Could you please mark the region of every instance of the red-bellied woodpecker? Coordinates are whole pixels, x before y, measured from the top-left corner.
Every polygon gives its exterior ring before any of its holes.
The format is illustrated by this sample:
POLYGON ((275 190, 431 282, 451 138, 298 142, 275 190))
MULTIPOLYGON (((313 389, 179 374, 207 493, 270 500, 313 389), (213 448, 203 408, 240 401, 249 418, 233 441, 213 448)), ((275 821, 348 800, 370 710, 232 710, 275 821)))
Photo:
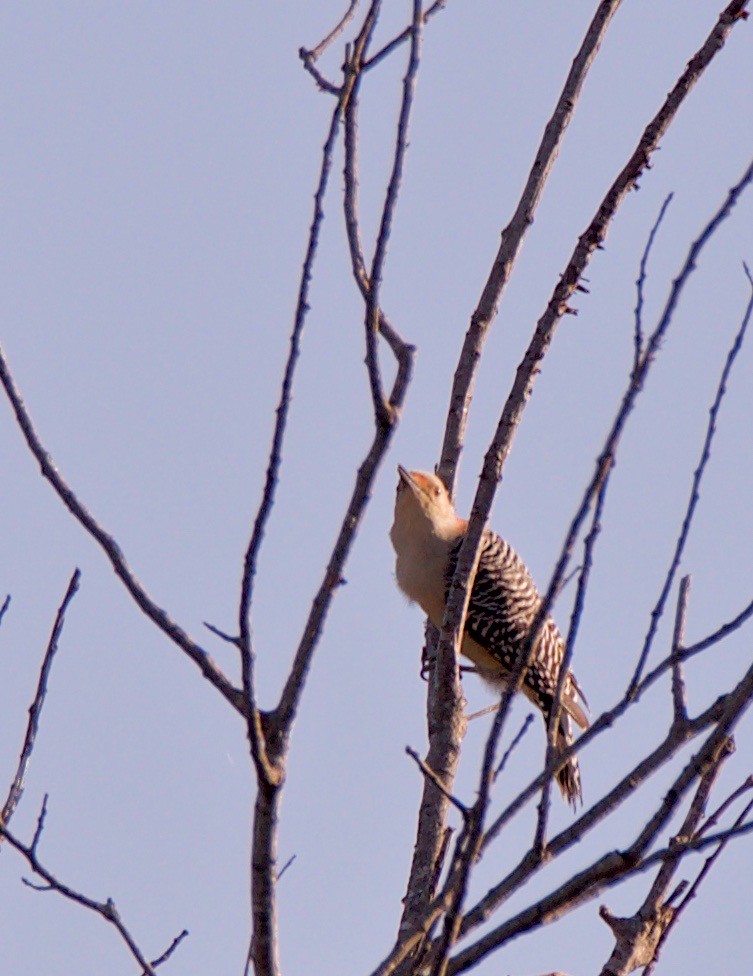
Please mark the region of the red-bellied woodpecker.
MULTIPOLYGON (((432 473, 404 470, 400 465, 394 521, 389 535, 396 553, 396 576, 398 585, 409 599, 418 603, 436 627, 441 627, 446 599, 468 523, 457 515, 444 484, 432 473)), ((487 529, 482 537, 478 568, 470 599, 461 650, 470 659, 481 677, 500 690, 517 664, 542 599, 525 564, 506 541, 487 529)), ((566 644, 552 618, 547 617, 521 690, 536 705, 548 725, 566 644)), ((577 698, 585 700, 572 673, 568 672, 563 686, 561 715, 555 738, 555 748, 560 751, 573 742, 570 717, 582 728, 588 728, 588 720, 577 698)), ((556 774, 562 793, 573 806, 582 798, 579 766, 574 756, 556 774)))

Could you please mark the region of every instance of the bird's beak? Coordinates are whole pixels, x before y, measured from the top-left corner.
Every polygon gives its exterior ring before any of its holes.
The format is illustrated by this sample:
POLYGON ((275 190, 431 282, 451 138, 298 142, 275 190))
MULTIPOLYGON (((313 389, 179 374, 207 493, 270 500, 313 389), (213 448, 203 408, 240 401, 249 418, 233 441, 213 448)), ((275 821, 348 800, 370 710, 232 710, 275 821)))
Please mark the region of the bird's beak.
POLYGON ((404 483, 410 485, 413 479, 411 477, 409 471, 402 466, 399 463, 397 467, 400 479, 404 483))

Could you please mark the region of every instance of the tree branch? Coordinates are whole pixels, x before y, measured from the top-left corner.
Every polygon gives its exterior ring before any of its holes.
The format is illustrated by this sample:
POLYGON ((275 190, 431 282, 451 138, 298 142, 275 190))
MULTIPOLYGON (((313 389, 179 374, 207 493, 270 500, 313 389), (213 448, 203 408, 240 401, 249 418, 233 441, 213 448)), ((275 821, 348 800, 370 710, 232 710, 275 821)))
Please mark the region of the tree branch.
POLYGON ((242 693, 235 688, 210 657, 149 595, 130 569, 120 548, 114 538, 107 533, 78 498, 60 473, 51 457, 42 444, 14 381, 4 352, 0 346, 0 380, 13 409, 19 427, 32 454, 40 465, 42 475, 46 478, 61 501, 83 528, 94 538, 109 560, 116 574, 142 612, 194 662, 202 674, 239 713, 245 714, 245 705, 242 693))
POLYGON ((502 232, 500 245, 478 304, 473 314, 465 337, 454 377, 440 460, 437 473, 453 494, 458 462, 463 444, 475 377, 485 339, 497 313, 504 290, 528 229, 532 225, 536 210, 565 134, 576 108, 585 79, 613 17, 620 5, 621 0, 601 0, 576 55, 552 114, 547 124, 520 198, 512 218, 502 232))
POLYGON ((52 664, 64 623, 66 611, 78 588, 81 574, 77 568, 71 578, 62 601, 58 609, 41 667, 36 691, 29 712, 29 718, 16 772, 0 815, 0 824, 8 825, 24 792, 24 781, 35 743, 47 690, 47 685, 52 664))
POLYGON ((110 899, 104 902, 97 902, 60 881, 47 869, 39 861, 36 854, 36 847, 39 838, 37 834, 32 845, 28 848, 0 823, 0 837, 5 838, 12 847, 25 858, 34 872, 45 881, 45 887, 37 890, 54 890, 67 899, 76 903, 98 914, 114 927, 134 958, 138 962, 146 976, 154 976, 154 966, 148 962, 131 935, 121 918, 114 902, 110 899))

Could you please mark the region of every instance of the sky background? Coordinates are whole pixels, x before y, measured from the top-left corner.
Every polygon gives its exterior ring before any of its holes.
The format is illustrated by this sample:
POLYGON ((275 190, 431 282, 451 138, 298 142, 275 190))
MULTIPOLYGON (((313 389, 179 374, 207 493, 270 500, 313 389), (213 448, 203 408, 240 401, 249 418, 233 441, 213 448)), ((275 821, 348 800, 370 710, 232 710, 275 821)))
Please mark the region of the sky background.
MULTIPOLYGON (((318 92, 297 59, 298 47, 316 45, 346 4, 143 2, 123 4, 31 2, 5 5, 0 20, 0 338, 44 443, 81 499, 118 540, 142 584, 236 678, 234 650, 205 632, 202 621, 234 629, 242 558, 260 495, 331 98, 318 92)), ((281 958, 286 974, 369 973, 393 942, 413 843, 421 780, 403 747, 425 748, 424 686, 418 675, 423 618, 396 591, 389 539, 396 463, 430 470, 437 458, 460 343, 540 138, 596 3, 450 2, 426 30, 404 182, 385 272, 383 304, 393 324, 419 351, 405 411, 330 614, 294 733, 282 813, 279 859, 297 858, 280 885, 281 958)), ((97 899, 113 897, 139 946, 153 959, 185 927, 192 933, 162 972, 193 974, 242 972, 248 941, 248 827, 253 785, 243 724, 192 665, 138 613, 96 546, 62 508, 32 462, 7 405, 0 407, 0 596, 13 595, 0 631, 0 783, 10 784, 51 623, 74 567, 82 568, 82 587, 69 612, 14 833, 30 840, 44 793, 51 795, 39 856, 59 878, 97 899)), ((491 518, 544 586, 619 400, 631 362, 636 272, 646 237, 668 192, 676 194, 655 247, 647 289, 646 325, 653 323, 689 247, 753 155, 753 26, 740 23, 686 104, 587 271, 590 291, 561 324, 515 441, 491 518)), ((749 192, 703 254, 626 433, 612 482, 574 668, 596 715, 616 701, 629 678, 671 556, 719 374, 750 293, 740 261, 753 262, 753 193, 749 192)), ((341 156, 336 157, 277 499, 260 562, 253 617, 261 707, 275 702, 372 432, 360 303, 350 275, 341 212, 341 156)), ((467 513, 484 453, 524 348, 572 248, 654 112, 714 23, 721 5, 695 0, 624 3, 596 60, 485 351, 461 471, 457 507, 467 513)), ((738 358, 682 571, 693 575, 686 637, 693 642, 732 617, 752 599, 753 343, 738 358)), ((0 942, 4 967, 15 975, 134 974, 134 963, 109 926, 81 908, 22 886, 25 864, 6 848, 0 852, 0 942)), ((745 839, 726 852, 664 951, 659 973, 738 972, 753 955, 749 910, 753 843, 745 839)), ((511 944, 479 974, 595 973, 607 958, 613 942, 594 901, 555 926, 511 944)), ((366 79, 361 120, 361 190, 365 238, 372 242, 388 171, 407 47, 366 79)), ((597 799, 664 734, 672 713, 667 681, 581 756, 586 802, 597 799)), ((629 842, 687 757, 687 751, 613 818, 508 904, 514 913, 601 853, 629 842)), ((701 711, 749 665, 751 626, 688 667, 690 712, 701 711)), ((525 813, 481 864, 471 895, 476 898, 515 861, 533 831, 525 813)), ((501 807, 541 760, 544 738, 538 721, 513 759, 495 802, 501 807)), ((753 724, 745 720, 718 790, 719 800, 753 770, 753 724)), ((470 728, 456 792, 472 800, 487 718, 470 728)), ((599 898, 617 914, 632 915, 647 891, 648 875, 599 898)), ((388 2, 376 43, 405 26, 411 4, 388 2)), ((465 684, 470 710, 490 704, 489 693, 472 677, 465 684)), ((667 653, 675 592, 654 649, 654 661, 667 653)), ((336 44, 319 66, 336 81, 343 47, 336 44)), ((572 816, 559 802, 552 823, 561 829, 572 816)), ((555 616, 566 622, 572 589, 560 599, 555 616)), ((680 874, 692 878, 702 862, 696 856, 680 874)), ((529 710, 519 702, 511 730, 529 710)))

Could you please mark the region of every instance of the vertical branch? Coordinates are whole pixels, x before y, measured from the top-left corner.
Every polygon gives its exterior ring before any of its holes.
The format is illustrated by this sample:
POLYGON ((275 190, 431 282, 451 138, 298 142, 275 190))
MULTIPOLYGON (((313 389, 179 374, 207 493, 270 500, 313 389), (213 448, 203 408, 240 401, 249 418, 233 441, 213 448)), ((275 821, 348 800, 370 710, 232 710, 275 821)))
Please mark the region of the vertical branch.
POLYGON ((389 419, 389 406, 385 401, 380 375, 377 348, 377 339, 379 331, 379 309, 382 278, 387 248, 392 226, 408 145, 408 131, 420 59, 422 16, 422 0, 413 0, 413 14, 409 60, 403 83, 403 91, 399 115, 393 163, 382 212, 370 274, 370 286, 366 303, 366 360, 369 374, 376 421, 383 424, 389 419))
POLYGON ((672 673, 672 693, 674 717, 674 723, 682 723, 687 721, 687 708, 685 684, 682 670, 681 653, 684 637, 685 624, 690 586, 690 576, 686 575, 681 579, 671 649, 672 673))
POLYGON ((650 232, 640 261, 638 277, 636 281, 636 304, 634 312, 634 352, 633 371, 637 370, 643 350, 643 327, 642 323, 644 300, 644 288, 647 272, 648 261, 656 235, 674 195, 670 193, 664 200, 657 218, 650 232))
MULTIPOLYGON (((574 653, 576 640, 593 562, 595 545, 601 530, 601 521, 611 470, 608 469, 598 489, 590 530, 585 538, 583 564, 578 576, 578 583, 563 656, 558 673, 556 688, 548 723, 546 761, 545 768, 556 770, 554 761, 557 754, 554 744, 556 733, 562 713, 562 699, 566 680, 574 653)), ((533 846, 536 851, 543 853, 546 842, 547 821, 550 808, 552 777, 547 776, 542 791, 533 846)))
POLYGON ((274 501, 282 458, 282 452, 295 373, 306 316, 309 309, 309 291, 324 212, 323 205, 326 194, 341 114, 341 106, 339 102, 331 117, 329 129, 323 146, 320 172, 314 198, 314 209, 301 276, 294 320, 278 405, 262 500, 255 519, 251 536, 244 559, 239 610, 239 639, 244 695, 247 711, 248 734, 253 758, 259 774, 269 779, 272 772, 255 697, 254 680, 254 654, 251 624, 251 609, 254 581, 259 553, 274 501))
POLYGON ((252 909, 252 936, 249 954, 257 976, 280 976, 276 887, 277 879, 277 846, 279 802, 281 794, 280 787, 259 782, 254 810, 251 865, 252 909))

